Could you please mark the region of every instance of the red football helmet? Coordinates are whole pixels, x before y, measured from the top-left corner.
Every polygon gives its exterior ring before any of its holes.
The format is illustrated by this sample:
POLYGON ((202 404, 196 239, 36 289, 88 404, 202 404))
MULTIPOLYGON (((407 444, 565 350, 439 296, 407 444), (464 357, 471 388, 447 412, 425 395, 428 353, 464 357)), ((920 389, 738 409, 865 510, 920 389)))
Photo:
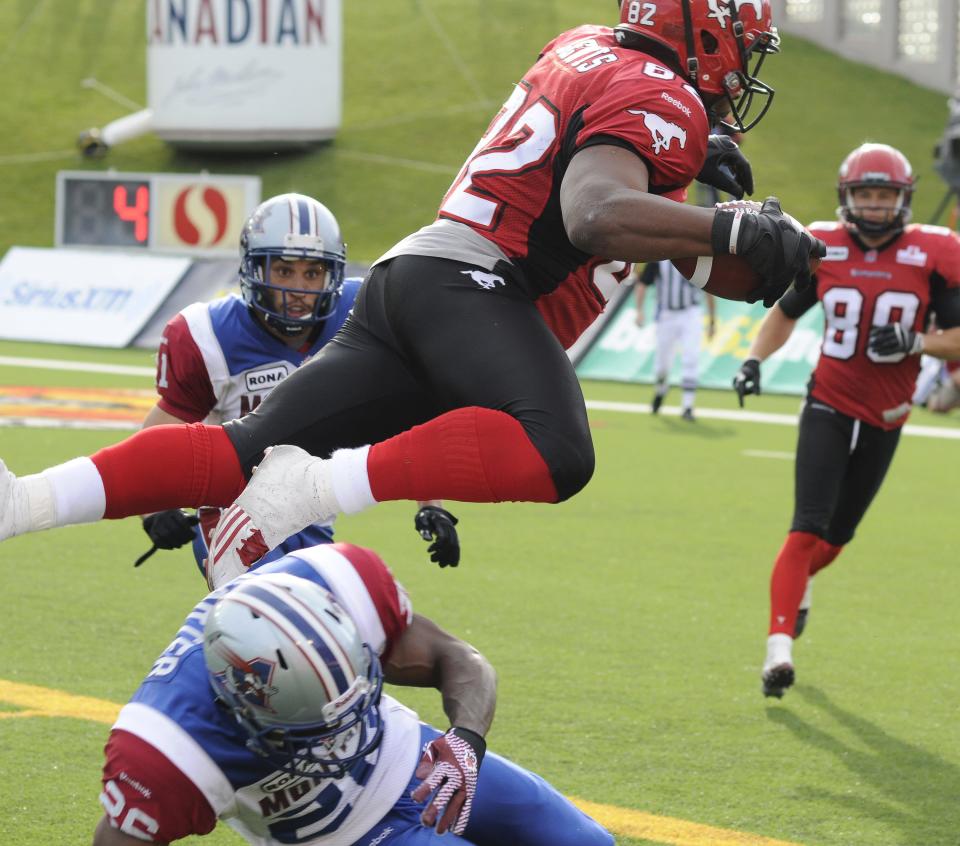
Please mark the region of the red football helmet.
POLYGON ((911 213, 910 206, 915 180, 911 164, 900 151, 886 144, 865 143, 852 151, 844 160, 840 167, 837 184, 840 206, 837 214, 842 220, 868 235, 878 235, 901 229, 909 221, 911 213), (890 187, 899 189, 899 197, 896 205, 885 221, 866 221, 862 216, 865 207, 855 205, 851 192, 853 188, 865 186, 876 187, 890 187))
POLYGON ((649 53, 679 71, 695 88, 716 117, 740 132, 746 132, 761 120, 772 102, 774 89, 758 80, 758 74, 767 54, 779 52, 779 36, 772 22, 770 0, 658 0, 651 2, 636 0, 620 0, 620 23, 615 29, 620 43, 649 53))

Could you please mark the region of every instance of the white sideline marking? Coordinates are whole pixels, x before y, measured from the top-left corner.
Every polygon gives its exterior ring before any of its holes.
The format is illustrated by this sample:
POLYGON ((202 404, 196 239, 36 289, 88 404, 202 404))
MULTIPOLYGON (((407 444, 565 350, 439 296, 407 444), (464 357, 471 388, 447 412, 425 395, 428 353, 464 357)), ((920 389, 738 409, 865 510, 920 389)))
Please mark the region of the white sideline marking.
POLYGON ((122 421, 94 420, 76 420, 56 418, 23 417, 0 418, 0 428, 37 428, 83 430, 104 430, 133 431, 141 428, 142 423, 122 421))
POLYGON ((772 459, 794 460, 796 454, 792 452, 778 451, 754 450, 742 450, 742 456, 772 459))
POLYGON ((455 66, 464 80, 471 89, 477 101, 484 101, 485 99, 482 87, 454 43, 430 8, 426 3, 420 3, 420 9, 423 15, 452 59, 455 66))
POLYGON ((374 164, 386 165, 392 167, 403 167, 430 173, 437 173, 447 176, 459 174, 459 168, 443 164, 396 157, 350 150, 340 150, 336 152, 341 158, 353 159, 374 164))
POLYGON ((154 368, 84 362, 76 362, 53 359, 43 359, 0 356, 0 366, 5 366, 29 368, 111 374, 154 377, 156 373, 154 368))
MULTIPOLYGON (((704 409, 696 408, 697 418, 793 426, 797 426, 798 415, 768 413, 740 410, 704 409)), ((650 404, 586 400, 586 407, 591 410, 619 412, 637 414, 650 414, 650 404)), ((960 428, 945 428, 908 424, 902 429, 905 435, 952 440, 960 440, 960 428)), ((678 416, 681 412, 680 408, 675 406, 666 406, 661 408, 660 413, 669 416, 678 416)))

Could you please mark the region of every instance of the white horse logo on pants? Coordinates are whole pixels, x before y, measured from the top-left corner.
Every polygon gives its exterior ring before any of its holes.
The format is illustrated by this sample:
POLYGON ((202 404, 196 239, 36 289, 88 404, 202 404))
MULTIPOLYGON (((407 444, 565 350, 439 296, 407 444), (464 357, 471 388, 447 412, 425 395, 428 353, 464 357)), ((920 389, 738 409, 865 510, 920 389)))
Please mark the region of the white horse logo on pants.
POLYGON ((677 140, 681 149, 685 148, 687 136, 686 130, 664 119, 656 114, 642 110, 626 109, 630 114, 643 116, 645 125, 650 132, 653 140, 653 152, 659 156, 662 150, 670 151, 673 139, 677 140))
POLYGON ((497 285, 506 286, 503 277, 494 274, 479 270, 471 270, 469 271, 461 271, 461 274, 470 276, 480 287, 486 290, 494 289, 497 285))

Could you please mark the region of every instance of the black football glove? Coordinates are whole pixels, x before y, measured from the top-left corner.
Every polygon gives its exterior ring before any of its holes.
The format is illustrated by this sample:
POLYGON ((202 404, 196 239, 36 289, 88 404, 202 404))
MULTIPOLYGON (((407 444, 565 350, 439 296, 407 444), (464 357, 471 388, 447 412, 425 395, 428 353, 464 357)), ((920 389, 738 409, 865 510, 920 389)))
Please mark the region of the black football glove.
POLYGON ((869 339, 869 350, 875 354, 884 356, 902 353, 909 355, 918 355, 922 353, 924 344, 922 334, 903 327, 900 323, 894 323, 881 326, 875 326, 871 328, 869 339))
POLYGON ((761 300, 766 308, 771 308, 792 284, 799 292, 808 287, 812 278, 808 262, 812 256, 823 257, 826 253, 826 244, 808 233, 791 216, 783 214, 778 198, 768 197, 763 203, 759 212, 743 209, 718 208, 715 213, 711 237, 714 254, 730 253, 741 255, 760 276, 763 282, 747 297, 747 303, 761 300))
POLYGON ((702 169, 695 179, 700 182, 732 195, 741 200, 745 194, 752 195, 754 187, 751 165, 734 140, 726 135, 712 134, 708 139, 706 159, 702 169))
POLYGON ((179 509, 172 509, 148 516, 143 519, 143 528, 150 538, 153 544, 150 550, 135 561, 134 566, 138 567, 159 549, 169 550, 177 549, 194 540, 195 534, 195 528, 199 522, 198 516, 187 513, 179 509))
POLYGON ((761 395, 760 361, 755 358, 748 358, 743 363, 733 379, 733 387, 738 397, 740 407, 744 408, 744 396, 751 394, 761 395))
POLYGON ((455 527, 458 522, 457 518, 443 508, 428 505, 421 508, 415 516, 415 528, 424 540, 433 541, 428 548, 431 560, 439 564, 440 568, 449 566, 457 567, 460 559, 460 547, 458 535, 455 527))

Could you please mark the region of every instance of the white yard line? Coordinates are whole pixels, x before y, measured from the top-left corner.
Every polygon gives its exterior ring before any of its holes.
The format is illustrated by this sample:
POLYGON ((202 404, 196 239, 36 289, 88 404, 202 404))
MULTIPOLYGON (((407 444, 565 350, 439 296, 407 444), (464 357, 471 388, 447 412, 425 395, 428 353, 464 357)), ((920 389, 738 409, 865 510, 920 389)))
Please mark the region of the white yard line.
POLYGON ((0 417, 0 428, 33 428, 56 429, 85 430, 104 430, 131 431, 140 429, 142 424, 133 422, 102 420, 104 421, 32 417, 20 417, 8 418, 0 417))
POLYGON ((401 167, 449 176, 456 176, 459 171, 458 167, 433 162, 429 162, 350 150, 336 150, 337 155, 343 158, 358 160, 374 164, 380 164, 392 167, 401 167))
POLYGON ((82 88, 91 89, 96 91, 112 101, 118 104, 135 111, 139 111, 143 109, 143 105, 129 98, 107 85, 101 82, 94 77, 89 77, 82 80, 80 84, 82 88))
MULTIPOLYGON (((799 415, 767 413, 743 410, 731 410, 696 408, 696 414, 698 418, 730 421, 793 426, 797 425, 799 415)), ((650 414, 650 404, 613 402, 594 400, 586 400, 587 409, 602 411, 609 411, 636 414, 650 414)), ((903 429, 904 435, 953 440, 960 440, 960 428, 945 428, 908 424, 903 429)), ((669 406, 661 408, 660 413, 670 416, 678 416, 681 412, 680 407, 669 406)))
POLYGON ((485 97, 479 81, 472 72, 453 42, 425 1, 419 4, 425 18, 451 57, 456 67, 478 101, 484 101, 485 97))
POLYGON ((0 356, 0 366, 4 366, 65 371, 69 371, 152 377, 156 375, 156 368, 105 364, 89 362, 79 362, 51 359, 43 359, 0 356))
POLYGON ((747 457, 752 457, 768 459, 793 460, 796 454, 792 452, 757 450, 743 450, 741 454, 747 457))

